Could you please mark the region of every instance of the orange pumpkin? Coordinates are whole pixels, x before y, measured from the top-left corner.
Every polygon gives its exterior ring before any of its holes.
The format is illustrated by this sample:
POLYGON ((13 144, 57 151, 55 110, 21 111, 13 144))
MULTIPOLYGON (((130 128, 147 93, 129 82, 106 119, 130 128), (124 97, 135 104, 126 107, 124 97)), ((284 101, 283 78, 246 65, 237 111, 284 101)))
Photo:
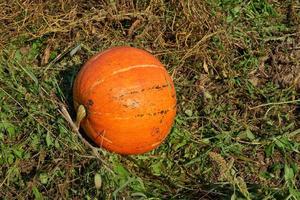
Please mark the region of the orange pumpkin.
POLYGON ((140 154, 152 150, 161 144, 168 134, 172 126, 176 112, 176 94, 172 80, 164 66, 151 54, 143 50, 130 47, 115 47, 98 54, 91 58, 80 71, 75 80, 73 90, 74 105, 76 110, 80 107, 84 108, 86 114, 80 124, 84 130, 93 141, 100 146, 108 150, 122 154, 140 154))

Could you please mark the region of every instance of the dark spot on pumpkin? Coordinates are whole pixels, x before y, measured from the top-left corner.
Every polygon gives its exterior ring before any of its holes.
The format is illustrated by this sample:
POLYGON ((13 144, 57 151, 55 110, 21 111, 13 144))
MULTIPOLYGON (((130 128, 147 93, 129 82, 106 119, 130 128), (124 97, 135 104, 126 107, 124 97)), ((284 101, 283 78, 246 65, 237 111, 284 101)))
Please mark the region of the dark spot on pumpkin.
POLYGON ((160 90, 166 87, 168 87, 168 85, 166 84, 164 85, 156 85, 152 87, 148 88, 142 88, 144 89, 137 90, 126 92, 119 96, 120 98, 126 95, 130 95, 135 94, 146 91, 151 90, 160 90))
POLYGON ((171 110, 161 110, 161 111, 150 113, 145 114, 149 116, 163 115, 164 115, 170 111, 171 110))
POLYGON ((168 85, 163 85, 159 88, 164 88, 168 87, 168 85))
POLYGON ((163 115, 169 112, 171 110, 163 110, 156 112, 153 113, 149 113, 146 115, 153 116, 160 114, 163 115))
POLYGON ((143 117, 145 115, 143 114, 140 114, 136 115, 136 117, 143 117))
POLYGON ((154 86, 150 88, 146 89, 149 90, 160 90, 166 87, 168 87, 168 85, 157 85, 155 86, 154 86))
POLYGON ((166 114, 170 111, 168 110, 161 110, 159 113, 162 115, 166 114))
POLYGON ((139 93, 139 91, 132 91, 128 94, 134 94, 139 93))
POLYGON ((93 100, 89 99, 87 102, 87 106, 92 106, 94 104, 93 100))
POLYGON ((160 122, 161 123, 164 121, 161 119, 160 122))
POLYGON ((157 127, 156 127, 152 129, 151 135, 155 137, 159 137, 160 135, 160 129, 157 127))

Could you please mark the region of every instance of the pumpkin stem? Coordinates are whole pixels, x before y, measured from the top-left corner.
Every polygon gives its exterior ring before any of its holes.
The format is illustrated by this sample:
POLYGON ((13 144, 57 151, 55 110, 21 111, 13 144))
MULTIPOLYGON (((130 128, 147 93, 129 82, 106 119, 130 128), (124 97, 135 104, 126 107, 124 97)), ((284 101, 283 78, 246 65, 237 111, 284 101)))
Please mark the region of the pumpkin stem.
POLYGON ((78 129, 79 129, 81 121, 86 117, 86 110, 84 106, 83 105, 79 105, 78 109, 77 110, 76 120, 75 124, 77 128, 78 129))

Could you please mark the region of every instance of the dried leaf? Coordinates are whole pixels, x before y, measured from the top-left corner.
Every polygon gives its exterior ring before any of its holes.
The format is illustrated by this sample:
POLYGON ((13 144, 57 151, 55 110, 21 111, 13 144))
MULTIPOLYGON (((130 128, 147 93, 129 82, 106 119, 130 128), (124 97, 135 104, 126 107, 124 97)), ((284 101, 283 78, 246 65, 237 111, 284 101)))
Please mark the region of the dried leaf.
POLYGON ((132 36, 137 27, 141 22, 140 18, 139 20, 138 18, 131 26, 128 31, 128 36, 132 36))
POLYGON ((203 62, 203 67, 205 72, 208 73, 209 73, 208 65, 207 64, 205 59, 203 62))
POLYGON ((259 81, 258 77, 254 76, 249 79, 249 80, 253 86, 257 86, 259 82, 259 81))
POLYGON ((81 45, 80 44, 78 45, 73 49, 70 51, 70 56, 72 56, 76 54, 81 48, 81 45))
POLYGON ((95 188, 98 189, 100 189, 102 185, 102 179, 100 174, 96 173, 94 177, 95 188))
POLYGON ((50 46, 47 46, 47 47, 44 52, 42 59, 42 63, 40 64, 44 65, 48 63, 49 62, 50 54, 50 46))

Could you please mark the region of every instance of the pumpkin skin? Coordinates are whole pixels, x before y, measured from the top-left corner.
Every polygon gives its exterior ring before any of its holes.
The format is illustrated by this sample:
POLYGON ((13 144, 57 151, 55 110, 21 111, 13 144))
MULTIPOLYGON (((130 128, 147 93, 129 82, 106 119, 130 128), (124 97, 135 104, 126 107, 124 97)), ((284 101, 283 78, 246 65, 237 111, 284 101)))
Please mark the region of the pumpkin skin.
POLYGON ((98 145, 110 151, 122 154, 139 154, 147 152, 155 148, 161 144, 167 136, 173 124, 176 113, 176 95, 173 82, 164 66, 151 54, 143 50, 131 47, 115 47, 98 54, 93 57, 85 64, 76 77, 73 88, 73 98, 76 111, 79 105, 83 105, 86 111, 86 117, 81 121, 80 125, 91 139, 98 145))

